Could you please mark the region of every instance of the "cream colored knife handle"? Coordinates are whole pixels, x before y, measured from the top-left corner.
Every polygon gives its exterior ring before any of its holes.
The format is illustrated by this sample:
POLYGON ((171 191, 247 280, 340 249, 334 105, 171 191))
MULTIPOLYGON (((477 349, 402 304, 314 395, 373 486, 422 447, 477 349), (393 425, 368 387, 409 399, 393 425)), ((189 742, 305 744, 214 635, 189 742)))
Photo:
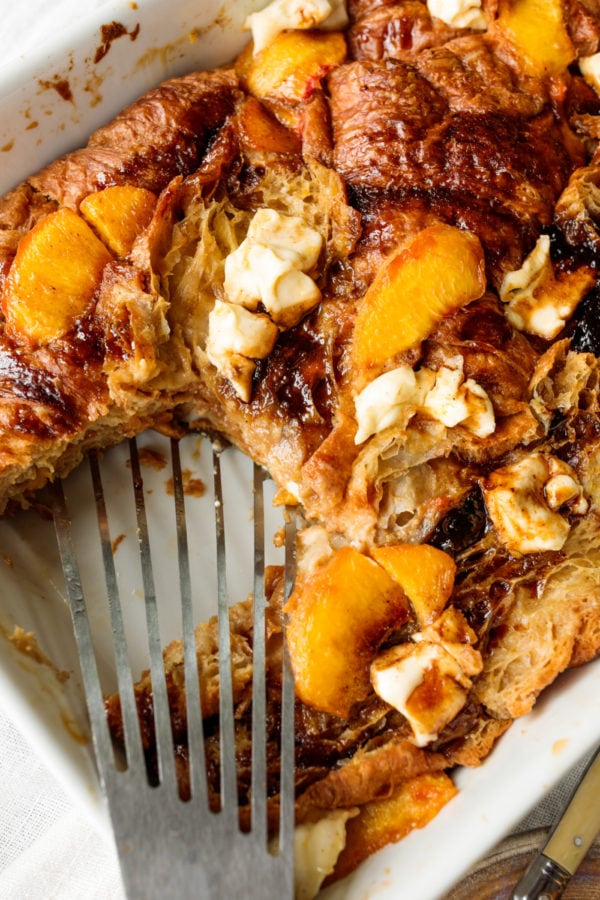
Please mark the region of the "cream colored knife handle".
POLYGON ((595 837, 600 831, 600 750, 598 750, 586 769, 565 808, 553 828, 545 845, 533 860, 513 892, 513 900, 553 900, 561 896, 568 881, 586 855, 595 837))

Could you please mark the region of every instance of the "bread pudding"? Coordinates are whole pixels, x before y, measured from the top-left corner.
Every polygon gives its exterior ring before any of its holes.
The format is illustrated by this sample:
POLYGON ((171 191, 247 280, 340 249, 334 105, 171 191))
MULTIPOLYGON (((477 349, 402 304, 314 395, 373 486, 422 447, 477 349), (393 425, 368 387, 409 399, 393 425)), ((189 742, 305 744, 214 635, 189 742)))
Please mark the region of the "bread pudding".
MULTIPOLYGON (((452 769, 480 764, 504 732, 565 669, 594 659, 600 649, 598 316, 600 11, 592 0, 485 0, 458 4, 350 0, 347 20, 327 3, 274 5, 250 18, 251 44, 230 66, 168 80, 131 105, 78 148, 29 178, 0 200, 1 380, 0 507, 29 504, 41 486, 75 467, 89 449, 106 447, 150 427, 176 436, 192 429, 214 430, 268 469, 278 486, 278 502, 298 506, 303 519, 295 590, 284 609, 280 571, 268 572, 270 662, 274 673, 281 654, 283 618, 296 681, 296 817, 299 830, 325 823, 341 835, 327 878, 340 878, 381 845, 426 822, 453 796, 452 769)), ((252 628, 247 600, 232 609, 240 794, 246 797, 252 628)), ((165 651, 183 791, 187 749, 179 644, 165 651)), ((212 667, 202 686, 213 791, 219 789, 215 721, 219 674, 212 667)), ((145 675, 137 686, 148 752, 152 755, 151 684, 145 675)), ((217 638, 213 622, 198 627, 198 649, 210 658, 217 638)), ((279 682, 270 679, 271 747, 276 747, 279 682)), ((106 703, 116 737, 120 727, 118 696, 106 703)), ((275 770, 270 810, 277 808, 275 770)))

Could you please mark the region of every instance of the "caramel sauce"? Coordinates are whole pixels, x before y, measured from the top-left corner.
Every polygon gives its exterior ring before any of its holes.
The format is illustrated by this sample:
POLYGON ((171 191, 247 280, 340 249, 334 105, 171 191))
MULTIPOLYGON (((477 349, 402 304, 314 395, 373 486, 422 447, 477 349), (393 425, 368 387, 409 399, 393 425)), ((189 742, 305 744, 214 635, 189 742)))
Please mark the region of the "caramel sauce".
POLYGON ((125 539, 125 534, 121 533, 113 540, 111 547, 113 555, 115 554, 118 549, 120 545, 125 539))
POLYGON ((15 430, 22 432, 31 432, 43 437, 53 435, 59 423, 64 427, 72 427, 78 417, 74 403, 61 389, 57 382, 49 374, 21 359, 14 349, 0 348, 0 391, 4 385, 13 396, 34 404, 40 404, 54 413, 50 422, 44 422, 26 405, 15 408, 13 424, 15 430))
POLYGON ((112 21, 111 23, 101 26, 101 36, 102 42, 96 50, 93 60, 94 64, 99 63, 108 53, 114 41, 126 35, 129 36, 131 41, 135 41, 140 31, 140 27, 139 22, 131 32, 128 32, 124 25, 120 22, 112 21))
POLYGON ((326 354, 323 347, 324 338, 306 320, 301 326, 293 328, 281 335, 274 350, 267 359, 259 362, 255 374, 255 390, 253 396, 253 404, 255 408, 263 409, 272 405, 275 412, 281 410, 305 424, 329 425, 332 417, 333 393, 330 375, 326 370, 326 354))
POLYGON ((465 550, 482 538, 488 526, 487 512, 480 489, 477 488, 468 494, 461 504, 448 512, 435 528, 428 542, 453 556, 465 550))
POLYGON ((68 102, 73 102, 73 96, 69 80, 56 75, 53 80, 39 80, 38 83, 44 89, 50 89, 55 90, 58 95, 64 100, 68 102))

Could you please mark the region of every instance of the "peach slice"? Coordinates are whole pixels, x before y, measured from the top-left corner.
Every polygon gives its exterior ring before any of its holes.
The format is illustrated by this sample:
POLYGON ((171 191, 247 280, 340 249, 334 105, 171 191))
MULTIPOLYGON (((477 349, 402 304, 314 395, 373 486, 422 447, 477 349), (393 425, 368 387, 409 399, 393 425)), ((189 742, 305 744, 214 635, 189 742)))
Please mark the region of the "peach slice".
POLYGON ((272 43, 250 59, 249 52, 240 56, 236 67, 251 94, 260 99, 289 103, 298 103, 308 99, 328 72, 343 62, 347 52, 344 36, 339 32, 286 31, 279 34, 272 43))
POLYGON ((412 830, 425 827, 456 794, 457 790, 450 778, 444 772, 430 774, 423 774, 402 783, 391 796, 384 799, 371 801, 360 807, 358 815, 349 820, 346 827, 346 843, 338 858, 333 875, 326 883, 343 878, 356 868, 363 860, 387 844, 401 840, 412 830))
POLYGON ((403 589, 412 604, 421 627, 430 624, 441 614, 452 593, 456 569, 455 561, 444 551, 429 545, 402 544, 376 548, 371 551, 372 556, 403 589))
POLYGON ((299 152, 300 142, 295 133, 282 124, 255 97, 249 97, 244 104, 239 115, 240 134, 243 145, 249 150, 260 151, 268 153, 291 154, 299 152))
POLYGON ((565 71, 576 55, 575 49, 571 41, 566 28, 561 0, 513 0, 502 9, 494 29, 502 32, 515 49, 530 74, 541 76, 558 74, 565 71))
POLYGON ((116 256, 123 257, 128 255, 136 238, 150 222, 157 200, 156 196, 148 190, 130 185, 116 185, 88 195, 80 203, 80 212, 103 241, 116 256))
POLYGON ((113 259, 110 252, 81 217, 69 208, 61 208, 42 219, 22 238, 7 278, 2 300, 8 330, 26 337, 33 343, 44 344, 66 333, 74 324, 76 319, 85 311, 99 284, 104 266, 113 259))
POLYGON ((364 699, 371 690, 369 668, 383 639, 388 631, 403 624, 409 616, 408 602, 400 586, 374 561, 351 547, 343 547, 323 566, 296 586, 285 609, 289 616, 287 639, 296 682, 296 691, 301 700, 319 710, 343 717, 348 715, 353 704, 364 699))
POLYGON ((481 296, 486 288, 484 254, 479 240, 473 233, 440 223, 422 230, 407 241, 387 262, 374 279, 363 299, 357 313, 353 340, 352 359, 355 371, 374 377, 385 363, 424 340, 444 317, 481 296))

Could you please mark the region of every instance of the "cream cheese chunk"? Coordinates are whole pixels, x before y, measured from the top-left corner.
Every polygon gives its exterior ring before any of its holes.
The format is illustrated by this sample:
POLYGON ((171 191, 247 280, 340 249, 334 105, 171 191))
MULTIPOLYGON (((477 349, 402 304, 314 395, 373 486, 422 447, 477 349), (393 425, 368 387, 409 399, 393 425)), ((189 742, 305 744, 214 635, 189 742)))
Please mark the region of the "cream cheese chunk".
POLYGON ((358 808, 350 809, 335 809, 327 813, 315 822, 308 822, 298 825, 294 831, 294 862, 295 900, 312 900, 317 894, 325 878, 333 871, 339 855, 346 843, 346 821, 358 813, 358 808))
POLYGON ((578 62, 579 68, 586 82, 589 84, 600 94, 600 52, 595 54, 578 58, 578 62))
POLYGON ((578 294, 565 294, 558 291, 541 291, 542 287, 553 282, 554 277, 550 254, 550 239, 548 235, 541 235, 536 244, 519 269, 506 274, 499 289, 500 298, 506 305, 506 316, 516 329, 553 341, 563 328, 581 298, 578 294))
POLYGON ((247 402, 250 398, 251 382, 255 367, 255 359, 265 358, 272 350, 278 334, 278 329, 268 316, 252 312, 239 305, 217 300, 213 309, 209 315, 206 351, 209 360, 223 376, 231 381, 240 397, 247 402))
POLYGON ((589 510, 589 504, 583 493, 583 489, 572 467, 556 457, 550 456, 548 460, 549 477, 544 486, 545 497, 550 508, 556 510, 566 506, 573 512, 579 515, 584 515, 589 510))
POLYGON ((482 9, 481 0, 427 0, 427 6, 431 15, 456 28, 468 28, 476 30, 486 30, 488 22, 482 9))
POLYGON ((286 30, 304 30, 324 26, 330 29, 342 29, 348 24, 348 18, 344 0, 274 0, 263 9, 247 16, 244 25, 245 30, 251 30, 255 55, 270 45, 280 33, 286 30))
POLYGON ((250 224, 247 234, 247 239, 270 247, 282 258, 287 260, 293 266, 303 271, 307 271, 313 268, 318 260, 322 245, 322 237, 317 230, 307 225, 300 216, 284 215, 273 209, 267 208, 260 208, 255 214, 250 224))
POLYGON ((404 365, 383 374, 368 384, 355 399, 355 407, 358 429, 355 438, 355 444, 361 444, 369 437, 393 425, 404 429, 409 420, 424 402, 427 392, 434 384, 434 377, 425 368, 416 372, 409 366, 404 365))
POLYGON ((491 401, 483 388, 472 379, 464 379, 462 356, 456 356, 449 360, 449 365, 435 371, 425 367, 415 371, 409 365, 404 365, 383 374, 366 386, 355 398, 355 411, 358 427, 355 439, 356 444, 363 443, 368 437, 392 426, 405 429, 410 419, 418 413, 441 423, 449 428, 460 425, 482 439, 495 431, 495 417, 491 401))
POLYGON ((272 209, 259 209, 252 220, 246 238, 225 260, 224 290, 228 300, 255 311, 261 303, 276 324, 282 328, 292 327, 321 300, 321 293, 315 281, 307 274, 317 263, 322 245, 322 238, 319 232, 307 225, 301 217, 284 215, 272 209))
POLYGON ((456 659, 440 644, 428 642, 404 644, 391 648, 378 656, 371 666, 370 675, 374 690, 383 700, 403 714, 408 721, 413 732, 413 741, 418 747, 423 747, 435 740, 444 726, 454 718, 465 704, 470 680, 464 681, 464 676, 456 659), (423 691, 423 699, 415 693, 420 687, 423 691))
POLYGON ((379 696, 405 716, 413 730, 413 742, 419 746, 425 746, 437 738, 440 732, 463 708, 472 684, 472 676, 479 674, 484 666, 481 653, 472 646, 477 637, 460 611, 449 607, 430 625, 412 636, 412 641, 390 648, 379 655, 372 664, 370 672, 372 685, 379 696))
POLYGON ((570 524, 557 509, 565 503, 575 502, 574 511, 587 510, 587 503, 574 471, 559 460, 535 452, 519 461, 496 470, 484 481, 483 492, 489 516, 500 538, 512 553, 524 554, 562 549, 570 531, 570 524))
POLYGON ((486 437, 495 431, 495 416, 491 402, 485 390, 472 379, 464 379, 461 357, 456 357, 451 361, 456 368, 442 367, 436 374, 435 383, 425 398, 422 410, 436 420, 450 428, 460 424, 478 437, 486 437))
POLYGON ((266 358, 273 349, 280 329, 292 327, 321 300, 321 291, 307 272, 316 267, 323 243, 322 234, 305 223, 301 217, 284 215, 275 210, 264 208, 254 214, 244 241, 225 258, 223 288, 225 299, 218 299, 208 318, 207 357, 225 378, 231 381, 241 399, 248 403, 251 395, 252 378, 256 367, 254 360, 266 358))

